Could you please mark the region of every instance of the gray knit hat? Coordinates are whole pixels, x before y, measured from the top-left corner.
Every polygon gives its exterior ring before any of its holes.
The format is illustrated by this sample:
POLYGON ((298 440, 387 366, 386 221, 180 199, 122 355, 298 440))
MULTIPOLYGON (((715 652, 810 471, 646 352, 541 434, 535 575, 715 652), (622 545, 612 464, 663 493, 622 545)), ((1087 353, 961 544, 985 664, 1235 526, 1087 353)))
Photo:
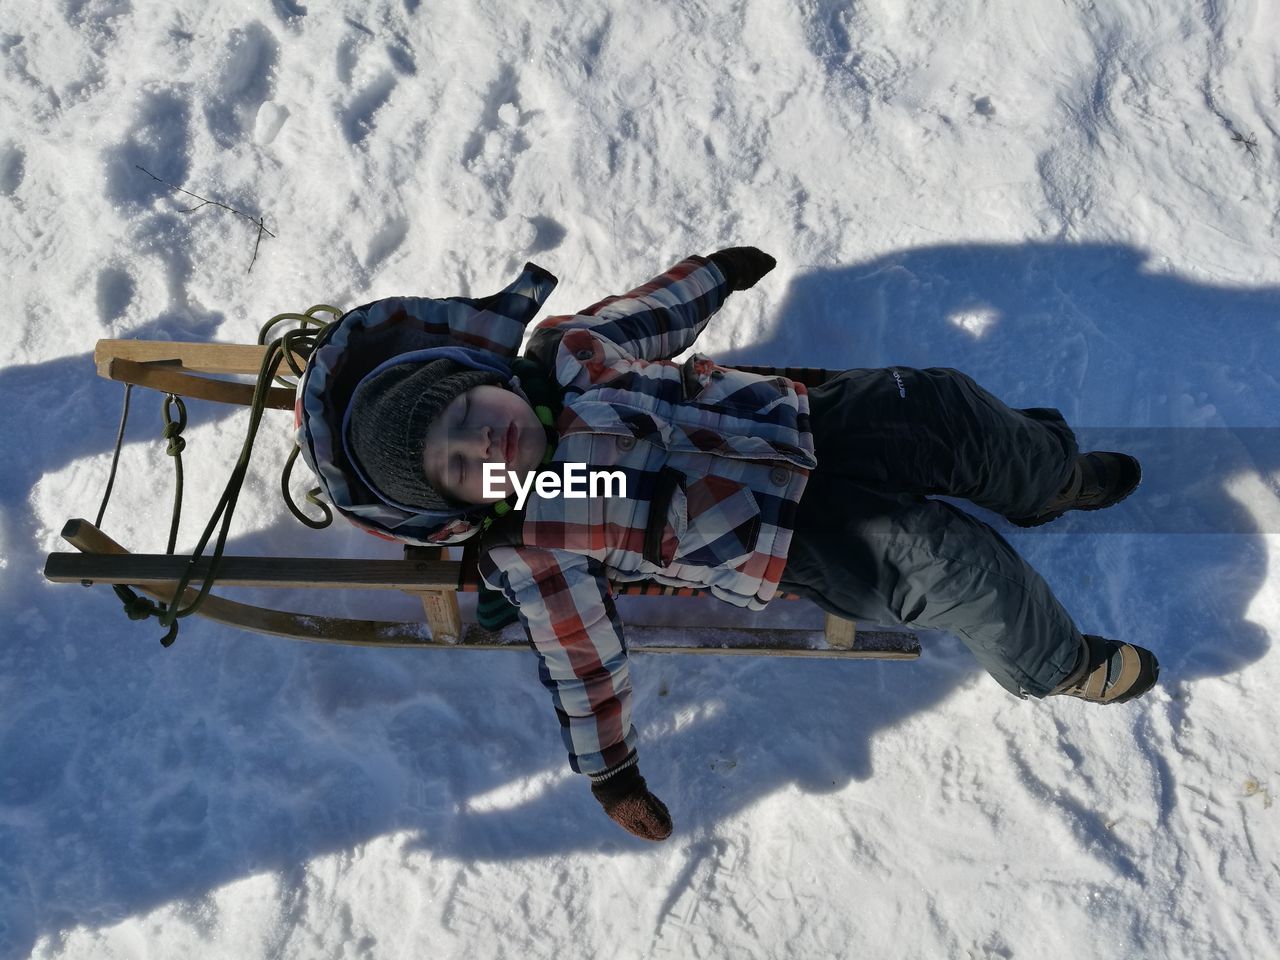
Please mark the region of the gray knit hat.
POLYGON ((368 479, 385 497, 407 506, 444 511, 456 510, 460 505, 446 499, 430 485, 424 473, 422 456, 427 432, 432 421, 458 396, 479 385, 506 386, 506 380, 497 373, 471 368, 447 358, 430 361, 395 365, 359 383, 352 397, 348 427, 349 449, 368 479))

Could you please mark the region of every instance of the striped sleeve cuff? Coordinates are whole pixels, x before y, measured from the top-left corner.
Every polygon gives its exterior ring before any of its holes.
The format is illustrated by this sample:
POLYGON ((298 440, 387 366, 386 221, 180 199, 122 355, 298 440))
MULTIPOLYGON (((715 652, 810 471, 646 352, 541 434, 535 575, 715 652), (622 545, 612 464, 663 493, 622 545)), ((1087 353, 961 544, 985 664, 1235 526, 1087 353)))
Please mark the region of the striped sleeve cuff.
POLYGON ((589 774, 590 778, 593 784, 601 783, 628 769, 637 765, 638 761, 638 754, 634 749, 626 759, 614 767, 597 774, 589 774))

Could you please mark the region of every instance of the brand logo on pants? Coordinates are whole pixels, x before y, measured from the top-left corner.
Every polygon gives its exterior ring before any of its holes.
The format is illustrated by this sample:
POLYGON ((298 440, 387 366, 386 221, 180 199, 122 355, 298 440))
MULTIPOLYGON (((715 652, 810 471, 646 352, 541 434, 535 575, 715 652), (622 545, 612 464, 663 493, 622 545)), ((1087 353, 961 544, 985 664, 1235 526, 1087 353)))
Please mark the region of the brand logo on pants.
POLYGON ((897 370, 891 370, 892 375, 897 383, 900 397, 905 398, 907 394, 904 384, 897 370))

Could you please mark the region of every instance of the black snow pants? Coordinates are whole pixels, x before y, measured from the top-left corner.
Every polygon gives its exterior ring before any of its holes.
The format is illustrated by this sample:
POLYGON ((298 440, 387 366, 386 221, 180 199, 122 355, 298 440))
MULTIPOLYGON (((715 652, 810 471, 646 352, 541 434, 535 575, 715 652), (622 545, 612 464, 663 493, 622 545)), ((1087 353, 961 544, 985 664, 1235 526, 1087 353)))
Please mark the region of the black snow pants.
POLYGON ((809 392, 818 464, 801 499, 782 587, 811 598, 824 610, 850 619, 947 631, 956 634, 1000 684, 1015 695, 1043 697, 1071 673, 1081 645, 1081 633, 1044 581, 994 528, 948 502, 928 498, 930 494, 964 498, 1009 518, 1033 514, 1065 485, 1078 452, 1075 437, 1057 409, 1011 409, 957 369, 851 369, 809 392))

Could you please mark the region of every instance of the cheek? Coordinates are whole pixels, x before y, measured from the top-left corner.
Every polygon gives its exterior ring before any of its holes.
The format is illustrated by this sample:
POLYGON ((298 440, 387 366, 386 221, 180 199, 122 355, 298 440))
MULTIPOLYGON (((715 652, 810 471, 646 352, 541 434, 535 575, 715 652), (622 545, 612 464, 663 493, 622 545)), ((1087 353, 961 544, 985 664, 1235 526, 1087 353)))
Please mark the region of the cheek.
POLYGON ((534 414, 530 406, 513 393, 504 393, 502 407, 502 413, 505 420, 519 424, 526 422, 534 414))
POLYGON ((522 437, 532 437, 544 435, 544 429, 535 412, 530 408, 525 406, 514 419, 522 437))
MULTIPOLYGON (((473 475, 474 480, 469 477, 467 494, 472 503, 493 502, 495 497, 486 495, 486 486, 484 478, 483 463, 476 462, 475 467, 476 471, 473 475)), ((501 499, 507 495, 507 488, 505 472, 500 471, 495 474, 496 479, 492 482, 492 489, 498 492, 496 499, 501 499)))

